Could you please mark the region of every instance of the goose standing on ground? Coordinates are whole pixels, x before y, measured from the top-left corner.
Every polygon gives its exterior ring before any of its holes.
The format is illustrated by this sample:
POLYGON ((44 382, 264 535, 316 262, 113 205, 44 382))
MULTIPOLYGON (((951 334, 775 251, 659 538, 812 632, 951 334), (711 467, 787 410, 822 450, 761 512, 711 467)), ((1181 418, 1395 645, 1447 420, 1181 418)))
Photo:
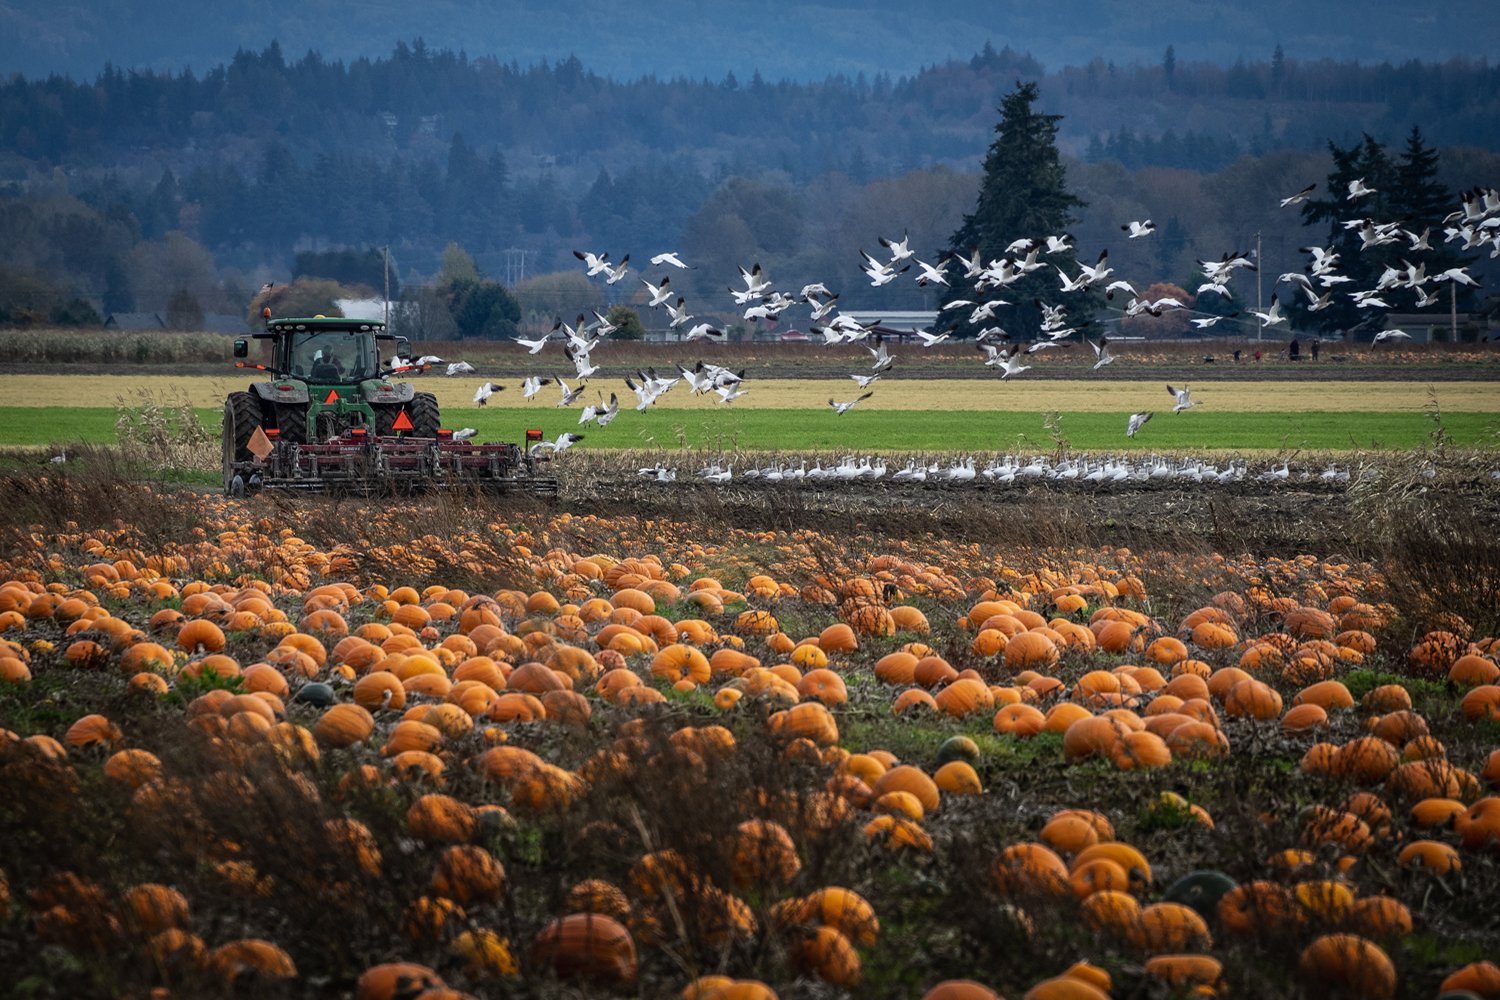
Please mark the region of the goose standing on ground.
POLYGON ((831 398, 828 401, 828 405, 835 410, 837 416, 841 416, 851 410, 860 402, 871 397, 874 391, 868 391, 853 400, 846 402, 838 402, 831 398))
POLYGON ((1173 408, 1173 413, 1177 413, 1190 408, 1197 404, 1191 399, 1189 387, 1185 385, 1180 391, 1169 384, 1167 386, 1168 392, 1175 398, 1175 404, 1173 408))

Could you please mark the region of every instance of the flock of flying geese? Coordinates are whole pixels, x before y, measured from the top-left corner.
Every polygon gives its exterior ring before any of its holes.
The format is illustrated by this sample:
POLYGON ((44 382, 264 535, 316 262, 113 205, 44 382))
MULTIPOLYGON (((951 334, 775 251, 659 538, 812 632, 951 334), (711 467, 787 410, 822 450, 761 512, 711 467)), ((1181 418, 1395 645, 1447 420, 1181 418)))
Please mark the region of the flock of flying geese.
MULTIPOLYGON (((950 326, 916 335, 926 349, 948 340, 964 318, 979 328, 976 347, 1004 381, 1031 369, 1024 356, 1065 345, 1075 333, 1094 350, 1096 371, 1116 361, 1107 336, 1092 340, 1082 333, 1089 324, 1069 324, 1066 305, 1034 300, 1042 313, 1041 338, 1031 343, 1014 343, 997 320, 998 309, 1014 304, 1001 297, 1004 289, 1034 272, 1055 269, 1063 295, 1102 286, 1107 301, 1128 294, 1122 317, 1163 314, 1188 307, 1175 297, 1146 300, 1128 280, 1114 279, 1107 248, 1072 276, 1057 262, 1042 259, 1074 250, 1071 234, 1014 240, 999 259, 984 261, 978 248, 966 259, 954 257, 932 264, 918 258, 907 237, 878 239, 886 258, 860 250, 861 270, 872 286, 885 286, 916 267, 916 284, 950 286, 950 270, 961 270, 979 299, 953 298, 940 307, 950 326)), ((795 295, 775 288, 759 263, 739 269, 739 285, 727 288, 746 322, 773 322, 794 305, 809 307, 813 331, 827 345, 861 344, 870 355, 870 370, 848 375, 863 392, 846 401, 827 400, 835 415, 842 416, 875 394, 872 386, 890 371, 896 360, 874 328, 837 311, 838 295, 821 282, 806 284, 795 295)), ((515 341, 536 355, 559 337, 565 358, 575 366, 576 385, 561 376, 525 378, 522 396, 531 401, 548 384, 558 385, 560 407, 572 407, 584 397, 588 378, 599 371, 592 354, 617 327, 595 309, 590 320, 581 313, 572 325, 560 320, 542 337, 515 341)), ((678 363, 675 374, 661 375, 653 368, 637 371, 625 380, 642 412, 681 383, 697 395, 713 394, 725 406, 746 395, 745 374, 700 359, 691 369, 678 363)), ((1413 291, 1418 309, 1435 303, 1437 283, 1478 284, 1463 266, 1432 274, 1402 257, 1402 267, 1386 267, 1374 289, 1346 292, 1361 309, 1391 309, 1395 291, 1413 291)), ((1492 244, 1491 257, 1500 257, 1500 190, 1465 191, 1461 207, 1444 220, 1444 243, 1460 242, 1465 251, 1492 244)), ((650 265, 667 271, 656 282, 641 276, 651 309, 666 309, 670 329, 683 330, 684 341, 724 342, 726 331, 694 316, 671 284, 671 271, 693 267, 674 252, 651 256, 650 265)), ((1307 273, 1282 273, 1276 285, 1294 284, 1307 298, 1309 312, 1328 308, 1349 277, 1338 273, 1339 251, 1309 246, 1307 273)), ((1343 221, 1344 229, 1358 231, 1362 251, 1406 241, 1407 256, 1431 250, 1430 229, 1417 235, 1394 223, 1364 217, 1343 221)), ((1231 281, 1238 270, 1257 271, 1257 262, 1245 253, 1227 253, 1217 260, 1198 261, 1206 279, 1197 292, 1232 297, 1231 281)), ((630 274, 630 254, 613 263, 608 252, 573 251, 589 275, 616 286, 630 274)), ((974 471, 972 459, 967 466, 898 470, 891 478, 1005 478, 997 467, 974 471)), ((606 426, 619 416, 621 401, 613 394, 581 409, 579 423, 606 426)), ((830 469, 773 470, 764 478, 850 478, 847 466, 830 469)), ((1267 310, 1246 310, 1265 328, 1288 322, 1276 292, 1267 310)), ((1167 386, 1176 414, 1197 406, 1188 386, 1167 386)), ((1151 237, 1157 226, 1149 219, 1121 225, 1130 240, 1151 237)), ((1147 409, 1129 415, 1125 434, 1132 439, 1155 414, 1147 409)), ((1349 182, 1345 200, 1352 203, 1377 192, 1361 179, 1349 182)), ((1120 478, 1121 463, 1088 468, 1081 477, 1120 478)), ((584 437, 579 432, 534 447, 561 452, 584 437)), ((474 403, 482 407, 502 386, 486 381, 474 394, 474 403)), ((1318 187, 1314 183, 1279 202, 1283 208, 1305 202, 1318 187)), ((1403 330, 1383 330, 1374 343, 1411 339, 1403 330)), ((1229 316, 1208 314, 1190 321, 1205 330, 1229 316)), ((474 373, 474 367, 460 361, 446 365, 448 376, 474 373)), ((703 470, 706 479, 729 478, 730 469, 703 470)), ((868 464, 856 478, 867 478, 884 464, 868 464)), ((1173 475, 1152 464, 1146 478, 1173 475)), ((1214 482, 1235 474, 1232 468, 1213 472, 1214 482)), ((1078 467, 1068 467, 1058 478, 1077 478, 1078 467)), ((441 358, 427 356, 418 365, 445 364, 441 358)), ((467 427, 454 437, 476 433, 467 427)))

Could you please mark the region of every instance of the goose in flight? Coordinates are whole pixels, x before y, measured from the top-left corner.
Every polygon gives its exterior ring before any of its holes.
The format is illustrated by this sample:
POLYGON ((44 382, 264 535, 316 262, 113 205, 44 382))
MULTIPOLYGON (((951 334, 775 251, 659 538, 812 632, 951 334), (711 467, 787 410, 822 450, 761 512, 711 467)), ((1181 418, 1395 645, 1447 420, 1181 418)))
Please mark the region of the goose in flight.
POLYGON ((882 378, 882 373, 877 373, 866 375, 852 374, 848 376, 851 380, 855 381, 860 389, 865 389, 882 378))
POLYGON ((524 380, 522 385, 524 398, 529 400, 535 396, 540 391, 541 387, 551 383, 553 379, 534 376, 530 376, 524 380))
POLYGON ((619 412, 619 406, 617 395, 612 392, 608 405, 597 408, 595 419, 601 428, 608 426, 616 417, 619 412))
POLYGON ((607 284, 612 285, 617 283, 623 279, 628 271, 628 264, 630 255, 626 254, 621 260, 617 267, 610 267, 606 266, 605 271, 607 275, 607 284))
POLYGON ((481 407, 486 406, 489 399, 494 392, 501 391, 505 388, 492 382, 486 382, 477 389, 473 398, 474 403, 481 407))
POLYGON ((1061 280, 1061 290, 1065 293, 1080 291, 1086 288, 1090 283, 1087 273, 1082 274, 1076 279, 1071 278, 1064 272, 1060 266, 1054 265, 1061 280))
POLYGON ((1286 317, 1281 314, 1279 301, 1277 295, 1273 293, 1270 309, 1266 311, 1249 310, 1250 314, 1260 320, 1267 327, 1274 326, 1286 321, 1286 317))
POLYGON ((720 398, 720 404, 731 404, 750 390, 744 387, 742 382, 738 380, 732 383, 718 386, 713 390, 720 398))
POLYGON ((1129 418, 1127 432, 1127 437, 1133 438, 1136 434, 1153 416, 1152 411, 1133 413, 1129 418))
POLYGON ((871 353, 874 363, 871 370, 878 372, 886 370, 894 363, 894 359, 888 352, 883 337, 877 337, 876 346, 865 348, 871 353))
POLYGON ((914 257, 914 252, 909 247, 909 234, 904 234, 902 239, 898 242, 884 237, 879 237, 879 244, 891 251, 891 264, 893 264, 914 257))
POLYGON ((662 393, 654 389, 648 384, 638 384, 628 377, 624 380, 626 385, 636 396, 638 401, 636 411, 643 411, 653 404, 662 393))
POLYGON ((1206 329, 1215 325, 1223 319, 1240 315, 1236 312, 1227 316, 1211 316, 1200 318, 1195 318, 1190 321, 1197 329, 1206 329))
POLYGON ((918 259, 916 262, 920 272, 916 280, 919 286, 926 287, 930 282, 948 286, 949 282, 946 276, 946 272, 949 261, 940 261, 936 267, 918 259))
POLYGON ((851 410, 860 402, 871 397, 874 391, 867 391, 851 401, 845 402, 838 402, 831 398, 828 401, 828 405, 835 410, 836 415, 841 416, 851 410))
POLYGON ((1189 387, 1185 385, 1180 391, 1169 384, 1167 386, 1168 392, 1175 398, 1175 404, 1173 408, 1173 413, 1177 413, 1190 408, 1197 404, 1191 399, 1189 387))
POLYGON ((443 358, 435 355, 425 355, 417 359, 415 365, 421 367, 427 367, 432 365, 445 363, 443 358))
POLYGON ((1346 201, 1354 201, 1371 194, 1377 193, 1377 190, 1366 186, 1364 178, 1358 178, 1348 183, 1348 192, 1346 201))
POLYGON ((591 362, 590 354, 586 351, 576 350, 569 344, 565 349, 565 356, 574 363, 577 375, 580 379, 589 377, 600 369, 591 362))
POLYGON ((536 340, 529 340, 519 337, 515 339, 515 342, 529 349, 528 353, 534 355, 540 352, 544 348, 550 337, 550 333, 536 340))
POLYGON ((1096 263, 1092 266, 1081 264, 1082 275, 1086 279, 1086 285, 1091 285, 1102 280, 1112 274, 1113 270, 1108 267, 1108 249, 1101 251, 1096 263))
POLYGON ((1004 380, 1030 369, 1030 365, 1021 365, 1019 355, 1023 352, 1016 350, 1007 358, 1002 351, 1000 367, 1002 371, 1001 379, 1004 380))
POLYGON ((1091 341, 1087 341, 1093 349, 1097 360, 1092 370, 1096 370, 1113 362, 1116 357, 1107 349, 1107 337, 1101 337, 1097 343, 1091 341))
POLYGON ((539 442, 532 446, 530 454, 536 455, 544 450, 548 450, 559 453, 570 448, 575 444, 584 439, 584 435, 572 432, 562 433, 555 441, 545 441, 539 442))
POLYGON ((588 276, 592 277, 610 270, 608 259, 608 253, 596 254, 589 252, 574 250, 573 253, 576 258, 585 263, 588 276))
POLYGON ((1433 281, 1452 281, 1467 286, 1478 287, 1479 283, 1468 274, 1467 267, 1454 267, 1444 271, 1434 277, 1433 281))
POLYGON ((771 283, 765 278, 761 264, 757 261, 748 272, 743 266, 738 267, 741 278, 746 283, 746 293, 753 297, 760 297, 771 289, 771 283))
POLYGON ((1066 307, 1061 305, 1053 306, 1036 299, 1034 303, 1042 313, 1041 330, 1048 331, 1058 329, 1066 324, 1066 307))
POLYGON ((1133 221, 1119 227, 1128 233, 1130 239, 1136 239, 1148 236, 1155 232, 1157 227, 1149 218, 1143 221, 1133 221))
POLYGON ((1112 300, 1116 291, 1121 291, 1128 292, 1133 299, 1137 297, 1138 293, 1134 286, 1128 281, 1122 279, 1113 282, 1106 286, 1105 293, 1107 300, 1112 300))
POLYGON ((1280 200, 1279 206, 1283 208, 1304 202, 1313 194, 1317 187, 1317 183, 1313 183, 1298 192, 1290 196, 1280 200))
POLYGON ((723 342, 727 337, 726 331, 714 327, 707 323, 699 323, 688 330, 684 337, 685 341, 706 340, 717 342, 723 342))
POLYGON ((681 260, 677 253, 673 252, 668 252, 655 255, 649 259, 653 266, 670 266, 682 269, 690 269, 694 266, 688 265, 681 260))
POLYGON ((667 303, 666 308, 671 320, 668 328, 673 329, 681 326, 695 317, 686 311, 684 297, 679 296, 675 305, 667 303))
POLYGON ((477 369, 467 362, 460 361, 446 365, 446 377, 455 377, 459 375, 475 373, 477 369))
POLYGON ((1376 344, 1388 341, 1407 340, 1412 340, 1412 335, 1402 330, 1397 329, 1380 331, 1372 340, 1372 347, 1376 344))
POLYGON ((580 383, 577 388, 570 388, 560 376, 556 380, 561 392, 561 398, 556 407, 563 408, 573 405, 581 396, 586 388, 586 383, 580 383))
POLYGON ((670 276, 664 276, 658 286, 645 279, 640 279, 642 284, 650 291, 650 300, 647 304, 652 308, 656 308, 668 302, 672 293, 670 287, 670 276))
POLYGON ((809 298, 808 302, 814 307, 810 310, 810 319, 815 322, 824 318, 837 307, 838 295, 833 295, 821 301, 809 298))
POLYGON ((600 338, 607 337, 614 332, 619 329, 619 325, 609 321, 606 316, 602 315, 596 310, 590 310, 595 318, 595 322, 592 326, 593 332, 600 338))
POLYGON ((935 334, 922 331, 915 331, 915 335, 921 340, 923 348, 929 348, 950 338, 952 330, 947 330, 941 333, 935 334))
POLYGON ((1050 255, 1067 251, 1073 249, 1073 235, 1066 233, 1059 236, 1050 236, 1046 237, 1045 246, 1045 252, 1050 255))

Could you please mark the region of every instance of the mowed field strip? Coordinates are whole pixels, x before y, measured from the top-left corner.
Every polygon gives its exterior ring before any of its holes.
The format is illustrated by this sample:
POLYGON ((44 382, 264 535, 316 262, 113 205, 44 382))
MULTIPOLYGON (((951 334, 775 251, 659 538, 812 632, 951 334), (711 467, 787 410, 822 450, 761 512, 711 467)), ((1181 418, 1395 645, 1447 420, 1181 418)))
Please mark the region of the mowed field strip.
MULTIPOLYGON (((1024 375, 1013 380, 905 379, 896 374, 875 384, 873 397, 858 404, 861 411, 1130 413, 1143 410, 1170 410, 1172 402, 1161 379, 1025 381, 1024 375)), ((1189 383, 1199 408, 1191 414, 1354 412, 1422 413, 1434 398, 1445 413, 1500 413, 1500 387, 1493 382, 1221 381, 1195 379, 1189 383)), ((114 408, 151 402, 168 407, 188 403, 197 408, 221 408, 227 393, 248 388, 247 376, 16 375, 4 377, 6 406, 21 409, 44 407, 114 408)), ((828 398, 847 401, 862 393, 851 380, 751 379, 742 398, 726 408, 713 395, 693 396, 682 383, 655 403, 654 410, 698 410, 827 409, 828 398)), ((455 379, 428 377, 412 380, 419 390, 435 393, 448 423, 461 427, 459 412, 485 413, 471 401, 483 375, 455 379)), ((529 403, 522 398, 518 382, 501 380, 506 390, 492 397, 492 406, 554 411, 559 390, 549 385, 529 403)), ((621 378, 594 378, 577 408, 617 393, 622 409, 634 409, 635 397, 621 378)), ((622 414, 618 423, 624 424, 633 414, 622 414)))

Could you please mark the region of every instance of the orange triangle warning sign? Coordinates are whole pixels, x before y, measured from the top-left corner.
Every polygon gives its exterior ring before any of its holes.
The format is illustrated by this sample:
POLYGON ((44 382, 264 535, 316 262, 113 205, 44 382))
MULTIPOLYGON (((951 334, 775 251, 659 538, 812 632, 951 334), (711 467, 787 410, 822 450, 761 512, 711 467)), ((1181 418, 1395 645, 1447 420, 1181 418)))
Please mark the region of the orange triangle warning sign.
POLYGON ((273 446, 263 429, 258 425, 247 442, 247 449, 259 460, 263 461, 273 450, 273 446))
POLYGON ((392 426, 393 431, 401 432, 414 430, 414 426, 406 411, 403 409, 398 415, 392 426))
POLYGON ((338 401, 340 397, 336 390, 331 389, 323 402, 324 405, 330 405, 338 401))

